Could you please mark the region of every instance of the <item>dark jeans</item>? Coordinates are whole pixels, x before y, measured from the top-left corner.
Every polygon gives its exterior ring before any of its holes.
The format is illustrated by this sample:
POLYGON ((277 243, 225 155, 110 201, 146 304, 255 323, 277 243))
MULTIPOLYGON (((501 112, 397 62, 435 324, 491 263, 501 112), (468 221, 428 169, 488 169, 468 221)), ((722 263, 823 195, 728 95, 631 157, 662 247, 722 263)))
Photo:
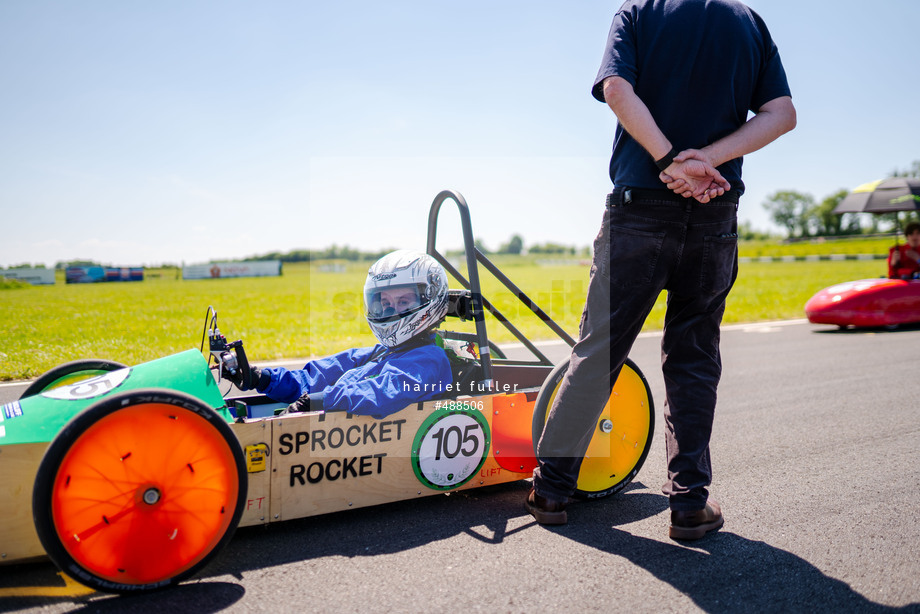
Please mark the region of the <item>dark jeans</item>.
POLYGON ((737 195, 727 194, 706 205, 659 190, 637 190, 618 188, 609 196, 600 231, 594 245, 594 260, 578 341, 572 351, 569 370, 563 380, 538 445, 539 466, 534 472, 534 486, 541 495, 564 500, 574 491, 581 462, 617 376, 645 320, 662 290, 669 291, 662 344, 662 367, 666 391, 664 413, 668 477, 663 489, 674 510, 692 510, 704 508, 711 479, 709 445, 721 372, 720 327, 726 298, 737 275, 737 195))

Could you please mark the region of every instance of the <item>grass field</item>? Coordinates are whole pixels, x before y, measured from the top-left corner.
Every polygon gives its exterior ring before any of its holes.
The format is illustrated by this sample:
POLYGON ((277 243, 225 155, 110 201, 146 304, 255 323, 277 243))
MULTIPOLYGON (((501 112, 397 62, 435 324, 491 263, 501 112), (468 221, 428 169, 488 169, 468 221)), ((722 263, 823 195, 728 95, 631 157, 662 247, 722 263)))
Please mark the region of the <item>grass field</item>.
MULTIPOLYGON (((282 277, 182 281, 174 269, 147 269, 144 282, 66 285, 61 278, 55 286, 13 286, 0 290, 0 380, 32 378, 62 362, 84 358, 105 358, 131 365, 199 346, 207 307, 212 304, 218 310, 220 329, 229 339, 243 339, 252 362, 322 355, 375 342, 362 315, 361 294, 367 263, 334 266, 285 264, 282 277)), ((742 262, 739 278, 728 300, 724 323, 750 322, 804 317, 803 304, 820 288, 845 280, 881 276, 886 266, 880 259, 807 262, 742 262)), ((529 257, 496 257, 499 267, 572 335, 576 335, 588 279, 588 267, 583 263, 542 266, 529 257)), ((889 239, 786 245, 741 244, 740 255, 749 257, 842 253, 886 253, 889 239)), ((482 274, 484 294, 532 340, 553 338, 554 334, 487 274, 482 274)), ((663 295, 648 318, 645 330, 661 329, 665 308, 663 295)), ((493 319, 489 318, 489 337, 498 343, 515 339, 493 319)), ((452 330, 473 330, 471 323, 450 322, 452 330)))

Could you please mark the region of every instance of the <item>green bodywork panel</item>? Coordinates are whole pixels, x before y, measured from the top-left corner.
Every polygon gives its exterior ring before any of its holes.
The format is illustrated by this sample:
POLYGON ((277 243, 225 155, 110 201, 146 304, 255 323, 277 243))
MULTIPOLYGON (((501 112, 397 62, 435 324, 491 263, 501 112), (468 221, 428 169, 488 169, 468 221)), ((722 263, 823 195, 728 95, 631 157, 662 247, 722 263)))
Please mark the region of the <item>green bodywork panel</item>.
POLYGON ((183 392, 197 398, 216 411, 229 422, 233 421, 214 378, 202 353, 196 349, 184 352, 131 367, 110 372, 67 386, 52 389, 0 407, 0 446, 30 443, 51 442, 67 422, 83 410, 105 398, 123 391, 142 389, 164 389, 183 392))

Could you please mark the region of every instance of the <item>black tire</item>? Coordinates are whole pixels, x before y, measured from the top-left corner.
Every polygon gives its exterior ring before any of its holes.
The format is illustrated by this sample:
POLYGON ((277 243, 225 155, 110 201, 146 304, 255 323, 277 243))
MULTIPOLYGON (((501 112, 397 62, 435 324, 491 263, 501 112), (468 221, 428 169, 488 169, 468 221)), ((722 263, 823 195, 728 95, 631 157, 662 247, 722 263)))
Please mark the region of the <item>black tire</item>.
MULTIPOLYGON (((649 451, 654 431, 655 411, 650 389, 647 381, 635 363, 627 359, 596 428, 589 451, 596 446, 606 451, 594 458, 590 463, 586 460, 583 464, 579 476, 578 486, 574 493, 574 498, 585 499, 605 497, 619 492, 633 480, 644 463, 649 451), (616 391, 625 387, 623 397, 616 391), (610 407, 616 393, 616 406, 610 407), (602 425, 611 429, 605 432, 602 425), (617 434, 616 442, 611 434, 617 434)), ((567 358, 553 369, 544 382, 535 401, 532 428, 534 455, 549 411, 569 365, 567 358)))
POLYGON ((117 362, 101 359, 83 359, 61 364, 47 371, 31 383, 21 395, 20 399, 35 395, 58 386, 69 384, 127 367, 117 362))
POLYGON ((37 471, 32 500, 34 525, 47 555, 70 577, 96 590, 117 593, 140 593, 176 584, 200 571, 231 538, 244 510, 248 482, 245 460, 236 436, 223 418, 198 399, 178 391, 151 389, 122 392, 105 397, 73 418, 49 445, 37 471))

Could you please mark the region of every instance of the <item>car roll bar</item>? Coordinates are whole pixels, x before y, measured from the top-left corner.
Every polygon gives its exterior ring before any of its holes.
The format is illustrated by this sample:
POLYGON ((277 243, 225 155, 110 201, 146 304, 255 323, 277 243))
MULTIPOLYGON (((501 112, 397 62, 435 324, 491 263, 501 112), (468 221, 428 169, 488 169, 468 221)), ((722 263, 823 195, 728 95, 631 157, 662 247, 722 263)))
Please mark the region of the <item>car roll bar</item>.
POLYGON ((460 193, 450 190, 444 190, 437 195, 431 205, 428 222, 427 253, 435 259, 470 292, 470 319, 474 320, 480 351, 484 384, 492 385, 492 363, 553 366, 552 362, 488 300, 482 294, 478 265, 480 264, 513 294, 561 339, 573 347, 576 341, 564 330, 541 308, 503 273, 475 246, 468 204, 460 193), (441 206, 448 199, 453 200, 459 209, 467 268, 468 280, 436 248, 437 224, 441 206), (520 361, 491 358, 484 314, 485 310, 490 313, 532 353, 536 361, 520 361))

